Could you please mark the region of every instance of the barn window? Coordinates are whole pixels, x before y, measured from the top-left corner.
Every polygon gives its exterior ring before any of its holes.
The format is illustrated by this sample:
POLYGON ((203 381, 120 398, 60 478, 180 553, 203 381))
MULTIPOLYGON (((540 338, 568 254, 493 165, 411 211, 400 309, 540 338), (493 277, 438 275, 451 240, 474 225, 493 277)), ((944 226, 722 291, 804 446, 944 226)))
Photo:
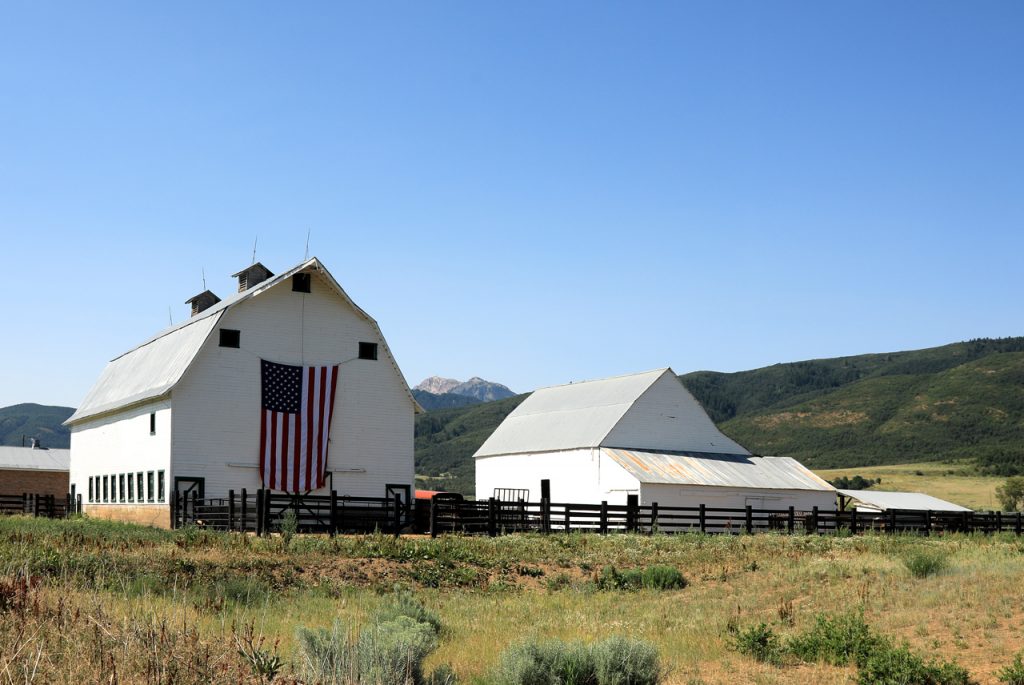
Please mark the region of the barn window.
POLYGON ((88 502, 93 502, 94 492, 93 478, 89 476, 88 481, 88 502))
POLYGON ((125 483, 125 474, 120 474, 118 478, 118 485, 119 501, 124 503, 126 498, 125 483))
POLYGON ((127 502, 134 502, 134 479, 133 474, 128 474, 127 479, 127 502))
POLYGON ((150 414, 149 419, 150 431, 150 435, 156 435, 156 416, 155 412, 150 414))
POLYGON ((154 472, 150 470, 147 474, 147 502, 154 502, 154 472))
POLYGON ((157 476, 158 474, 158 502, 165 502, 165 473, 163 470, 159 470, 157 476))
POLYGON ((294 292, 309 293, 311 292, 311 277, 309 273, 301 273, 293 275, 292 279, 292 289, 294 292))
POLYGON ((117 488, 116 475, 111 473, 110 478, 110 502, 113 503, 117 501, 117 488))
POLYGON ((144 483, 143 472, 139 472, 136 474, 138 501, 143 502, 145 498, 144 493, 144 483))
POLYGON ((377 360, 378 356, 378 347, 377 343, 365 342, 359 342, 359 353, 358 355, 359 359, 372 360, 377 360))
POLYGON ((108 476, 103 476, 102 479, 103 502, 108 502, 108 476))
POLYGON ((220 338, 219 343, 220 347, 235 348, 240 348, 240 331, 232 329, 220 329, 220 338))

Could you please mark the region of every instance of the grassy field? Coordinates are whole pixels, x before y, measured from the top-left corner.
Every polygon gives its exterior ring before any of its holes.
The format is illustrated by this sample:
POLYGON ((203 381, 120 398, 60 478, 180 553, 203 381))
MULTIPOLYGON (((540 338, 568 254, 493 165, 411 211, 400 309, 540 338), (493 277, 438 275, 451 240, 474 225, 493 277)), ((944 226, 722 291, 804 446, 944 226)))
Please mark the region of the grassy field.
POLYGON ((858 475, 870 479, 881 478, 881 483, 873 487, 880 490, 890 490, 906 492, 922 492, 975 510, 995 510, 1000 508, 995 493, 996 488, 1005 482, 1005 478, 982 476, 977 475, 972 464, 924 462, 910 464, 879 466, 869 466, 840 469, 816 470, 817 475, 827 480, 832 480, 838 477, 858 475))
POLYGON ((285 662, 278 682, 295 682, 297 627, 361 626, 400 586, 440 616, 445 630, 428 666, 449 663, 463 683, 487 683, 502 650, 530 636, 593 641, 613 635, 635 636, 656 644, 669 670, 665 683, 683 685, 738 683, 855 683, 856 669, 818 664, 770 666, 735 652, 728 629, 766 622, 784 637, 809 626, 817 614, 860 608, 871 627, 923 655, 957 660, 980 683, 996 683, 995 673, 1024 646, 1024 605, 1019 600, 1024 574, 1024 541, 1010 536, 882 537, 741 536, 511 536, 495 538, 296 537, 286 549, 282 540, 198 531, 167 532, 88 520, 52 521, 11 517, 0 519, 0 683, 257 683, 249 662, 237 652, 251 631, 252 642, 285 662), (603 590, 595 581, 606 566, 629 569, 655 564, 674 566, 690 581, 681 590, 603 590), (938 574, 917 578, 905 561, 924 552, 943 559, 938 574))

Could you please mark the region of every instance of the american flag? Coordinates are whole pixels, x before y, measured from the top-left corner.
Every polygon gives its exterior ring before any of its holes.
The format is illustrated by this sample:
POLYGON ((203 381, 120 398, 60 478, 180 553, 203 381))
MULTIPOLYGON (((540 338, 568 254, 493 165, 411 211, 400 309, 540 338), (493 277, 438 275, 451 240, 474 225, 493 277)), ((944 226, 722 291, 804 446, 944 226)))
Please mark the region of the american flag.
POLYGON ((338 372, 338 366, 303 367, 280 364, 261 360, 262 401, 261 405, 260 474, 264 487, 289 492, 303 492, 324 487, 329 440, 329 431, 333 410, 338 372))

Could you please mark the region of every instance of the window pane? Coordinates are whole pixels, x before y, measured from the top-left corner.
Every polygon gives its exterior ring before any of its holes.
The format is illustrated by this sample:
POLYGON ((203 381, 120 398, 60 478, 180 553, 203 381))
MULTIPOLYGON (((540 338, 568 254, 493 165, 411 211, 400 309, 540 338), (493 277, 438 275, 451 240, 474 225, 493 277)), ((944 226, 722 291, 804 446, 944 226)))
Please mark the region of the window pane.
POLYGON ((154 472, 150 470, 147 474, 147 502, 154 502, 154 472))
POLYGON ((162 470, 158 472, 158 502, 165 502, 165 472, 162 470))
POLYGON ((108 502, 108 476, 103 476, 103 502, 108 502))
POLYGON ((88 502, 93 502, 93 478, 89 476, 88 481, 88 502))
POLYGON ((121 473, 118 477, 118 481, 119 501, 124 502, 126 494, 125 491, 125 475, 121 473))
POLYGON ((138 501, 143 502, 145 498, 144 485, 143 472, 137 472, 137 481, 138 501))
POLYGON ((128 474, 127 481, 127 502, 134 502, 134 479, 132 474, 128 474))

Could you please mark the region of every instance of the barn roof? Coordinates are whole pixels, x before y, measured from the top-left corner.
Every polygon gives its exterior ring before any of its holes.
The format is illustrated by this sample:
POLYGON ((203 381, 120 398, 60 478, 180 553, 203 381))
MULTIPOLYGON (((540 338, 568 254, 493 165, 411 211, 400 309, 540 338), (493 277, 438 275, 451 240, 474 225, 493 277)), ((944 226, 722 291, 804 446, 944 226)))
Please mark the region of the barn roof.
POLYGON ((373 326, 381 341, 386 358, 391 362, 417 412, 423 411, 414 398, 389 349, 376 321, 354 303, 318 259, 314 257, 284 272, 246 290, 235 294, 182 322, 166 329, 137 346, 110 361, 73 415, 64 424, 70 425, 95 416, 164 396, 178 383, 217 324, 222 314, 232 307, 273 287, 297 273, 312 268, 324 276, 342 298, 373 326))
POLYGON ((794 459, 786 457, 770 457, 684 452, 654 452, 608 448, 602 448, 602 453, 620 465, 641 483, 659 484, 715 486, 764 489, 834 491, 833 487, 794 459))
POLYGON ((11 446, 0 446, 0 470, 69 471, 70 449, 38 448, 11 446))
POLYGON ((743 448, 719 433, 705 413, 678 380, 670 367, 645 372, 551 387, 536 390, 507 417, 477 451, 475 457, 556 451, 601 446, 623 418, 655 383, 666 376, 678 384, 678 391, 687 401, 680 409, 679 420, 721 437, 721 445, 728 445, 728 451, 746 452, 743 448))
POLYGON ((855 500, 869 508, 885 511, 892 509, 900 510, 965 512, 972 510, 924 493, 866 490, 850 490, 840 489, 839 493, 855 500))

